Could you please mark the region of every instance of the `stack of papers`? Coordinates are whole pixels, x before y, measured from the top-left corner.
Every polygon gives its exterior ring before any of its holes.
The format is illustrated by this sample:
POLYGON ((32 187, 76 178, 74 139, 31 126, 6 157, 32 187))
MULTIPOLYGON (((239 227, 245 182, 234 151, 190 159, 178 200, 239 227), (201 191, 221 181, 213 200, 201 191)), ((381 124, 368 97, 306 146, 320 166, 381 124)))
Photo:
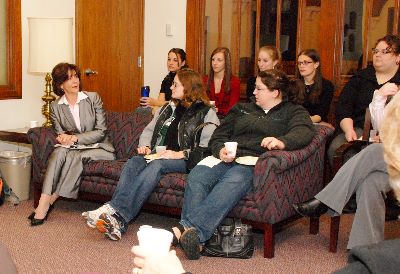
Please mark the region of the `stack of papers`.
POLYGON ((79 150, 84 149, 92 149, 99 148, 99 143, 94 143, 96 144, 84 145, 65 145, 57 144, 53 147, 62 147, 71 149, 75 149, 79 150))

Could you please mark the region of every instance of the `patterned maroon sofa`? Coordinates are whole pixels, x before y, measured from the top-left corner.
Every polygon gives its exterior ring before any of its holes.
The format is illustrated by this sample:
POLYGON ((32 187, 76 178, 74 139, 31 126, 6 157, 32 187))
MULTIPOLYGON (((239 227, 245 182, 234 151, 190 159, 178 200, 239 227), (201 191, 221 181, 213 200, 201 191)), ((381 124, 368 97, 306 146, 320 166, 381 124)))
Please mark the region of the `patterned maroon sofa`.
MULTIPOLYGON (((274 255, 274 234, 278 227, 298 217, 293 209, 292 204, 304 201, 312 197, 323 187, 324 169, 324 160, 326 141, 333 131, 325 126, 317 126, 317 133, 311 144, 301 150, 293 151, 269 151, 260 156, 255 168, 254 185, 253 191, 246 195, 232 211, 230 215, 251 224, 256 228, 264 231, 264 256, 271 259, 274 255)), ((93 161, 86 164, 83 172, 79 199, 104 202, 109 200, 116 187, 121 171, 126 160, 136 154, 139 136, 146 125, 151 119, 151 113, 139 108, 136 112, 127 113, 113 112, 107 112, 108 133, 116 150, 116 161, 93 161)), ((179 217, 183 201, 186 174, 171 173, 162 177, 161 181, 148 200, 144 208, 153 212, 165 213, 179 217)), ((33 146, 32 157, 32 181, 34 185, 34 202, 36 207, 41 191, 41 186, 48 159, 56 143, 54 130, 40 127, 29 129, 28 137, 33 146)), ((318 228, 318 220, 312 223, 314 234, 318 228)))

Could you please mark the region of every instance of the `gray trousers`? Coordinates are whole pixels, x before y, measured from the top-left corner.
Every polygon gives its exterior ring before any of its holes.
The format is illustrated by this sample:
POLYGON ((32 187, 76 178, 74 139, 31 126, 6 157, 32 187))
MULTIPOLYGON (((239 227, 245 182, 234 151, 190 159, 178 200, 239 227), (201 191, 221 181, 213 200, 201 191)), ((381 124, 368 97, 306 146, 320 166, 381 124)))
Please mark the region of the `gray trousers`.
POLYGON ((347 248, 350 249, 356 246, 377 243, 384 240, 385 204, 386 193, 390 190, 389 179, 383 155, 383 144, 371 144, 347 161, 338 172, 330 183, 320 192, 314 197, 328 206, 331 214, 341 214, 344 207, 354 193, 356 193, 357 207, 348 243, 347 248))
POLYGON ((114 160, 115 158, 113 153, 100 148, 94 149, 72 150, 61 147, 57 147, 50 156, 43 183, 42 193, 50 195, 54 193, 58 194, 60 196, 68 198, 77 198, 81 179, 81 174, 83 170, 83 165, 91 160, 114 160))

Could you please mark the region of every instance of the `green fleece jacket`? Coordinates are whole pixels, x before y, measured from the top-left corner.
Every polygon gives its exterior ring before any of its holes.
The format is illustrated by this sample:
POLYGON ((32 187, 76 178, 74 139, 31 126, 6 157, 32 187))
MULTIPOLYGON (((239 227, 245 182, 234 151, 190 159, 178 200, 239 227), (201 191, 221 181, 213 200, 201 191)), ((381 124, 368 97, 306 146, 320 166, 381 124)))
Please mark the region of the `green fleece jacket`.
POLYGON ((244 103, 235 105, 224 119, 222 123, 214 132, 210 141, 213 156, 219 158, 219 152, 224 146, 224 142, 230 141, 234 141, 238 142, 237 157, 244 156, 259 156, 268 150, 260 146, 264 137, 274 137, 285 143, 285 150, 294 150, 302 148, 310 143, 315 133, 315 128, 306 109, 299 105, 296 105, 290 102, 282 102, 265 113, 265 111, 254 103, 244 103))

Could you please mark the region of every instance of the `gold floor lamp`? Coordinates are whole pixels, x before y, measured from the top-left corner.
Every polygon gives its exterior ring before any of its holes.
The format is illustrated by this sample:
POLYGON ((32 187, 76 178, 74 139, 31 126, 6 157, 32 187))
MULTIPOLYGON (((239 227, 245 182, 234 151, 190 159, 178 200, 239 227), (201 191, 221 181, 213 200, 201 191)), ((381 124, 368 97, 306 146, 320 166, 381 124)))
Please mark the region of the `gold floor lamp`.
POLYGON ((52 95, 51 76, 51 71, 56 64, 63 62, 73 63, 73 18, 40 18, 28 17, 29 33, 29 60, 28 71, 31 73, 45 75, 45 95, 42 96, 42 100, 45 102, 42 108, 42 113, 46 119, 42 126, 50 127, 52 125, 50 118, 50 103, 55 100, 55 96, 52 95))

